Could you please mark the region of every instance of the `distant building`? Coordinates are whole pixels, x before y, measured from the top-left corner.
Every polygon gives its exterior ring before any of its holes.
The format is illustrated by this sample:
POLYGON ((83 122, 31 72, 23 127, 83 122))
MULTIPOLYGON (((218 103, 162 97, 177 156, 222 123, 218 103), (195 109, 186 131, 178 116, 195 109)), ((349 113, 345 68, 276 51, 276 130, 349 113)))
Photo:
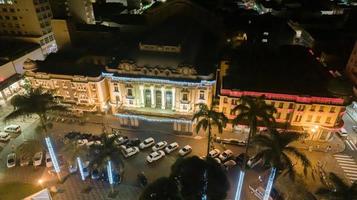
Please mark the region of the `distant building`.
POLYGON ((52 17, 51 9, 48 1, 40 0, 23 0, 19 1, 9 0, 0 1, 0 36, 3 38, 19 39, 24 41, 35 42, 40 44, 45 54, 57 51, 56 43, 54 39, 50 22, 52 17))
MULTIPOLYGON (((232 109, 240 103, 240 97, 245 96, 253 96, 255 97, 264 96, 266 103, 272 105, 278 110, 274 116, 279 128, 284 129, 292 129, 308 133, 307 139, 326 141, 330 139, 335 131, 342 127, 343 124, 342 117, 345 111, 345 99, 340 97, 336 97, 330 94, 328 84, 332 78, 328 72, 323 72, 323 67, 318 64, 314 59, 308 55, 307 49, 299 47, 285 47, 275 55, 271 54, 261 58, 259 53, 255 56, 259 57, 259 60, 264 60, 267 64, 255 60, 251 60, 249 65, 230 66, 237 69, 229 69, 228 75, 222 78, 219 99, 219 111, 223 112, 229 119, 233 119, 238 113, 233 112, 232 109), (270 57, 274 60, 274 56, 285 57, 280 59, 281 64, 264 58, 270 57), (291 64, 285 65, 286 62, 291 64)), ((245 128, 245 125, 234 127, 230 124, 227 128, 232 130, 245 128)), ((264 123, 258 126, 264 127, 264 123)), ((223 66, 226 67, 227 63, 223 66)))
POLYGON ((80 23, 91 24, 95 24, 95 19, 93 11, 92 0, 50 0, 50 2, 53 12, 54 18, 61 19, 71 18, 75 20, 76 22, 80 23))
POLYGON ((51 22, 52 27, 55 40, 56 40, 57 46, 59 50, 66 48, 69 48, 71 45, 70 27, 69 21, 65 19, 52 19, 51 22))
POLYGON ((357 96, 357 41, 356 41, 353 49, 350 56, 346 67, 346 71, 348 76, 354 85, 354 87, 353 89, 356 96, 357 96))
POLYGON ((29 43, 16 41, 7 41, 9 40, 3 41, 1 39, 0 44, 1 47, 0 52, 0 105, 8 101, 15 94, 20 90, 20 86, 22 78, 22 74, 24 73, 23 67, 24 63, 29 59, 38 60, 44 60, 45 58, 39 45, 33 43, 29 43))

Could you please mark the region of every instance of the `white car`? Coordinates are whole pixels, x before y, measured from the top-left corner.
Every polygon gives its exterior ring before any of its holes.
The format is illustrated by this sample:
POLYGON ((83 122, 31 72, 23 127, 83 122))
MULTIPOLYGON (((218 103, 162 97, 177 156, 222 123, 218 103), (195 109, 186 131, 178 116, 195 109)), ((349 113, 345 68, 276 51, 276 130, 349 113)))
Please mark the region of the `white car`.
POLYGON ((149 154, 146 159, 147 161, 147 162, 151 163, 160 159, 164 157, 165 155, 164 151, 160 150, 159 151, 155 151, 149 154))
POLYGON ((15 167, 16 165, 16 154, 14 153, 10 153, 9 155, 8 153, 7 160, 7 167, 10 168, 15 167))
POLYGON ((88 141, 87 139, 78 139, 77 141, 77 145, 80 146, 87 145, 88 141))
POLYGON ((220 150, 218 149, 214 149, 209 152, 209 156, 213 158, 217 157, 220 153, 220 150))
POLYGON ((127 148, 123 148, 122 151, 123 156, 126 158, 130 157, 138 153, 139 152, 139 148, 137 147, 131 147, 127 148))
POLYGON ((152 148, 153 151, 156 151, 164 149, 167 145, 167 142, 165 141, 161 141, 159 142, 154 146, 152 148))
POLYGON ((75 173, 78 169, 78 167, 77 162, 73 162, 75 163, 69 165, 68 167, 69 173, 75 173))
POLYGON ((38 152, 34 155, 33 160, 33 166, 38 166, 42 164, 43 154, 42 150, 41 152, 38 152))
POLYGON ((54 166, 53 165, 51 158, 49 153, 47 152, 45 156, 45 163, 47 168, 54 166))
POLYGON ((229 160, 225 162, 224 162, 223 166, 224 166, 226 170, 227 170, 237 165, 237 163, 233 160, 229 160))
POLYGON ((144 141, 139 144, 139 148, 142 149, 148 148, 149 147, 153 145, 154 145, 155 141, 152 137, 145 139, 144 141))
POLYGON ((184 146, 182 149, 179 150, 179 155, 181 156, 185 156, 191 152, 192 152, 192 147, 189 145, 184 146))
POLYGON ((13 125, 6 126, 4 129, 5 132, 12 133, 20 133, 21 131, 21 127, 19 125, 15 125, 11 124, 13 125))
POLYGON ((177 142, 173 142, 175 143, 171 143, 170 145, 166 146, 165 151, 166 153, 170 153, 176 150, 176 148, 177 150, 179 146, 177 142))
POLYGON ((216 158, 213 159, 219 164, 221 164, 222 163, 220 159, 216 157, 216 158))
POLYGON ((130 140, 129 139, 127 136, 120 136, 122 137, 117 137, 115 140, 115 142, 117 145, 121 145, 126 143, 130 140))
POLYGON ((101 141, 97 140, 95 141, 90 141, 86 143, 87 146, 96 145, 101 145, 102 144, 101 141))
POLYGON ((0 132, 0 142, 8 142, 10 139, 11 138, 10 133, 4 132, 0 132))
POLYGON ((222 161, 224 161, 230 158, 233 154, 234 153, 230 150, 228 149, 226 150, 219 155, 219 159, 222 161))

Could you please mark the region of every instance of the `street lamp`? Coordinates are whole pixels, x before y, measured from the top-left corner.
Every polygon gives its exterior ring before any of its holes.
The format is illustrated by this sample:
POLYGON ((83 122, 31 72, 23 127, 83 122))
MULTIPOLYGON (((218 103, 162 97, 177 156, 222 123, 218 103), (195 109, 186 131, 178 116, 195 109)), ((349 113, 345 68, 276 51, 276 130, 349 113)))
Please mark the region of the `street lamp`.
POLYGON ((43 181, 44 180, 40 179, 39 178, 38 183, 41 187, 43 190, 43 181))

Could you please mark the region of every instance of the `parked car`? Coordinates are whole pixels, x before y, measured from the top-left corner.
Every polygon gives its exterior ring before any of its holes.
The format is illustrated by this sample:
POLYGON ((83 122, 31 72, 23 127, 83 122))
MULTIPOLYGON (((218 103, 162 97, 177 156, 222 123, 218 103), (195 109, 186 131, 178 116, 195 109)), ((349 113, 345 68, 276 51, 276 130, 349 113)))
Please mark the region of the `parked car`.
POLYGON ((156 151, 161 150, 165 148, 167 146, 167 142, 165 141, 161 141, 159 142, 151 148, 153 149, 151 150, 156 151))
POLYGON ((12 133, 19 133, 21 132, 21 128, 20 125, 16 125, 12 124, 13 125, 6 126, 4 129, 5 132, 12 133))
POLYGON ((224 139, 219 137, 217 137, 213 140, 215 140, 215 142, 226 144, 228 144, 240 146, 245 146, 247 144, 246 140, 240 140, 232 138, 228 138, 224 139))
POLYGON ((164 151, 160 150, 159 151, 155 151, 149 154, 146 159, 147 161, 147 162, 151 163, 160 159, 164 157, 165 155, 164 151))
POLYGON ((251 158, 247 161, 247 166, 250 166, 248 167, 253 168, 261 162, 262 162, 262 159, 259 159, 255 157, 251 158))
POLYGON ((101 145, 102 144, 100 140, 93 140, 86 143, 87 146, 96 145, 101 145))
POLYGON ((20 166, 28 166, 30 162, 30 157, 26 155, 24 155, 20 157, 20 166))
POLYGON ((179 155, 181 156, 185 156, 192 152, 192 147, 189 145, 187 145, 185 146, 179 150, 179 155))
POLYGON ((53 164, 49 153, 47 152, 45 156, 45 162, 47 168, 48 166, 48 168, 53 166, 53 164))
POLYGON ((153 145, 154 145, 155 141, 152 137, 145 139, 144 141, 140 143, 139 147, 140 149, 144 149, 149 147, 153 145))
POLYGON ((85 178, 89 176, 89 161, 85 161, 84 163, 83 161, 83 167, 82 165, 83 169, 82 167, 83 171, 83 174, 85 178))
MULTIPOLYGON (((243 163, 245 162, 244 158, 245 160, 246 154, 244 153, 242 153, 238 155, 235 160, 238 165, 242 167, 243 167, 243 163)), ((248 156, 247 159, 249 159, 248 156)))
POLYGON ((139 152, 139 148, 137 147, 130 147, 126 148, 125 145, 123 149, 122 147, 122 153, 125 158, 131 157, 132 156, 138 153, 139 152))
POLYGON ((77 162, 73 162, 71 165, 70 163, 68 167, 69 173, 73 173, 77 172, 78 168, 77 162))
POLYGON ((7 160, 7 167, 10 168, 15 167, 16 165, 16 154, 14 153, 10 153, 9 155, 8 153, 7 160))
POLYGON ((232 168, 238 164, 233 160, 229 160, 225 162, 224 163, 223 165, 226 170, 228 170, 232 168))
POLYGON ((219 159, 222 161, 225 161, 231 157, 232 157, 233 153, 231 150, 228 149, 226 150, 219 155, 219 159))
POLYGON ((10 141, 11 135, 10 137, 10 133, 6 132, 0 132, 0 142, 6 142, 10 141))
POLYGON ((77 141, 77 145, 80 146, 87 145, 88 141, 88 139, 78 139, 77 141))
POLYGON ((132 138, 134 139, 130 139, 126 144, 127 147, 130 147, 139 146, 141 142, 140 139, 136 138, 132 138))
POLYGON ((165 151, 166 153, 170 153, 176 150, 176 148, 177 150, 179 146, 177 142, 174 142, 170 144, 171 145, 166 146, 165 151))
POLYGON ((91 175, 91 179, 96 180, 100 178, 101 174, 98 169, 93 169, 91 175))
POLYGON ((217 157, 220 153, 220 150, 218 149, 214 149, 209 152, 209 156, 213 158, 217 157))
POLYGON ((35 153, 35 154, 33 158, 33 166, 36 166, 34 167, 41 165, 42 163, 43 156, 43 152, 42 151, 35 153))
POLYGON ((117 145, 121 145, 127 143, 129 140, 127 136, 120 136, 122 137, 117 137, 115 140, 115 142, 117 145))
POLYGON ((221 164, 222 163, 220 159, 216 157, 216 158, 213 159, 219 164, 221 164))
POLYGON ((340 130, 336 132, 340 137, 347 137, 348 135, 347 131, 345 130, 347 129, 341 128, 340 130))
POLYGON ((357 126, 352 126, 352 130, 356 133, 357 133, 357 126))

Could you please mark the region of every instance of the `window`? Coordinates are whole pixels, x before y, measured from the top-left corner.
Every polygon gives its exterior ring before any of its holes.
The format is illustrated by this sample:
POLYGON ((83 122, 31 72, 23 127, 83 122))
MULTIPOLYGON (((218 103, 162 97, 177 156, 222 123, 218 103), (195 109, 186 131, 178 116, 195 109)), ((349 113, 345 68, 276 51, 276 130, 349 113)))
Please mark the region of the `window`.
POLYGON ((320 123, 321 116, 317 116, 315 120, 315 123, 320 123))
POLYGON ((7 8, 3 8, 2 10, 3 12, 7 12, 7 8))
POLYGON ((330 109, 330 113, 334 113, 335 111, 335 107, 331 107, 330 109))
POLYGON ((271 105, 274 106, 275 106, 275 102, 273 101, 271 101, 271 105))
POLYGON ((279 104, 279 108, 283 108, 283 104, 285 103, 280 102, 279 104))
POLYGON ((120 102, 120 96, 115 96, 116 98, 116 103, 120 102))
POLYGON ((133 100, 129 100, 129 104, 132 105, 133 105, 133 100))
POLYGON ((302 117, 301 115, 296 115, 294 122, 295 121, 296 122, 300 122, 302 117))
POLYGON ((291 113, 287 113, 286 118, 286 120, 290 120, 291 113))
POLYGON ((323 112, 324 110, 324 106, 320 106, 319 111, 319 112, 323 112))
POLYGON ((293 109, 293 103, 289 103, 289 109, 293 109))
POLYGON ((117 84, 115 82, 114 86, 114 90, 115 92, 119 92, 119 89, 117 84))
POLYGON ((280 118, 281 114, 279 111, 278 113, 277 113, 275 118, 278 119, 280 118))
POLYGON ((224 103, 228 103, 228 98, 224 97, 223 102, 224 103))
POLYGON ((223 113, 226 113, 226 107, 223 107, 222 110, 223 113))
POLYGON ((128 89, 127 90, 127 95, 129 96, 133 96, 132 93, 132 89, 130 88, 128 89))
POLYGON ((9 16, 5 16, 6 21, 7 20, 10 20, 10 17, 9 16))
POLYGON ((310 109, 310 111, 315 111, 316 106, 314 105, 312 105, 310 109))
POLYGON ((15 11, 15 9, 14 8, 10 8, 10 12, 14 13, 15 11))
POLYGON ((187 93, 183 93, 182 100, 184 101, 188 101, 188 94, 187 93))
POLYGON ((236 114, 233 109, 230 111, 230 115, 236 115, 236 114))
POLYGON ((199 95, 199 99, 202 100, 206 99, 204 97, 204 91, 201 90, 199 95))
POLYGON ((19 19, 15 16, 11 17, 14 19, 12 20, 16 20, 19 19))
POLYGON ((331 122, 331 117, 327 117, 325 122, 326 124, 330 124, 331 122))
POLYGON ((308 115, 306 122, 311 122, 312 120, 312 115, 308 115))

